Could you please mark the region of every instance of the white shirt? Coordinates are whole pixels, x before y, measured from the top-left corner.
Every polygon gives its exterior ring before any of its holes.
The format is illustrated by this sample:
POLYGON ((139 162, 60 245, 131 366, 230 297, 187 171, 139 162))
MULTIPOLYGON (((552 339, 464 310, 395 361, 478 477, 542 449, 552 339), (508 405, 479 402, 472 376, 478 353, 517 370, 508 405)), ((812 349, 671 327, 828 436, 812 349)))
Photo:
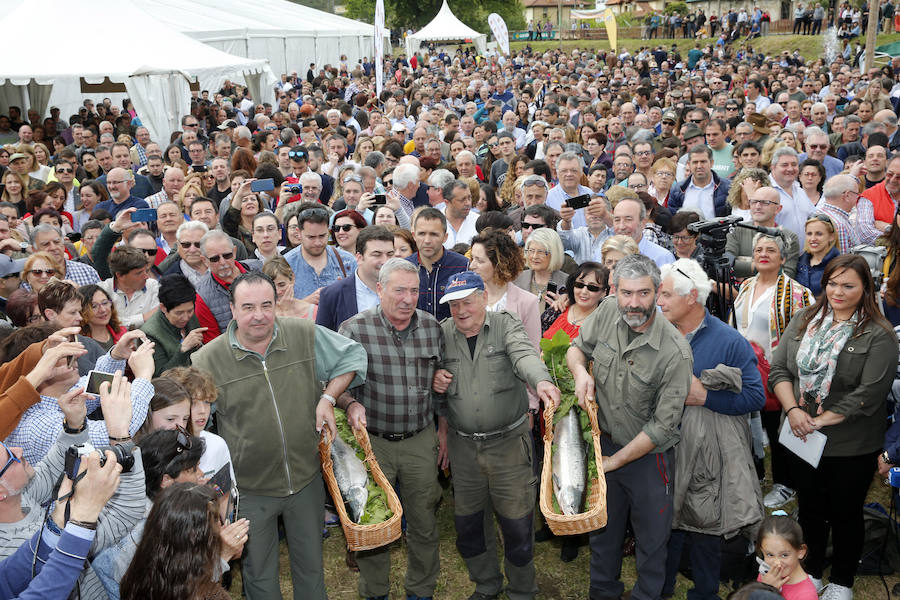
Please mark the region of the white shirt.
POLYGON ((380 301, 376 292, 372 290, 359 278, 358 274, 354 274, 355 284, 355 292, 358 312, 362 312, 368 309, 379 305, 380 301))
POLYGON ((443 245, 447 250, 452 250, 455 245, 459 243, 469 244, 477 234, 475 227, 475 223, 480 216, 471 209, 462 223, 458 231, 454 229, 450 222, 449 217, 447 221, 448 236, 443 245))
POLYGON ((113 277, 98 283, 112 298, 121 324, 127 328, 132 326, 139 327, 144 324, 143 313, 159 306, 158 294, 159 283, 156 279, 148 278, 143 289, 135 291, 130 299, 126 297, 125 293, 115 287, 113 277))
POLYGON ((784 227, 796 233, 799 239, 805 239, 805 224, 808 216, 816 209, 802 188, 798 181, 794 181, 790 190, 786 190, 776 183, 775 179, 770 175, 770 184, 779 192, 782 208, 775 218, 776 224, 784 227))
POLYGON ((222 467, 228 464, 230 468, 232 482, 236 483, 236 479, 234 473, 229 449, 224 439, 217 435, 205 430, 200 432, 199 436, 204 440, 204 451, 198 465, 205 477, 209 478, 216 474, 222 467))
POLYGON ((714 180, 710 176, 710 181, 706 186, 700 187, 694 184, 693 176, 685 190, 683 208, 699 208, 702 212, 705 219, 715 219, 714 193, 715 187, 714 180))

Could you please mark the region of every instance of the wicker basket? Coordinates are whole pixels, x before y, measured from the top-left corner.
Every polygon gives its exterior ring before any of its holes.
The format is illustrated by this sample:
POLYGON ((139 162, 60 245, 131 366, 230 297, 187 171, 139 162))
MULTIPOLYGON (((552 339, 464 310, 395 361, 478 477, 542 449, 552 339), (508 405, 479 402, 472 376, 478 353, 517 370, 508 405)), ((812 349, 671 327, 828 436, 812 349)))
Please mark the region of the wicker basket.
POLYGON ((600 431, 597 419, 597 407, 594 401, 589 401, 587 407, 592 430, 592 438, 598 474, 591 484, 591 493, 588 504, 590 508, 585 512, 574 515, 566 515, 555 512, 553 505, 552 464, 553 418, 555 411, 553 407, 547 405, 544 410, 545 425, 544 448, 544 459, 541 477, 540 500, 540 509, 551 531, 556 535, 573 535, 585 533, 605 527, 607 523, 606 490, 606 482, 602 467, 602 456, 600 438, 600 431))
POLYGON ((365 429, 353 429, 356 438, 365 455, 365 462, 373 479, 386 493, 388 508, 394 513, 391 517, 381 523, 366 525, 357 524, 350 519, 333 471, 333 464, 330 454, 332 439, 323 432, 318 448, 326 485, 333 499, 347 543, 348 549, 352 551, 370 550, 386 545, 400 538, 401 530, 402 507, 399 498, 378 464, 365 429))

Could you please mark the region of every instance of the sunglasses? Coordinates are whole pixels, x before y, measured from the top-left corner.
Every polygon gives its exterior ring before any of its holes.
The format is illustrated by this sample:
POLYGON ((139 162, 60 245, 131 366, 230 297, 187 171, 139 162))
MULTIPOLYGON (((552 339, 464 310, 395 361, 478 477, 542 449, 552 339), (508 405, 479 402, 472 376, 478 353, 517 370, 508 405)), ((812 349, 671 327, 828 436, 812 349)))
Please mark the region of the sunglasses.
POLYGON ((234 251, 230 252, 227 252, 220 255, 212 256, 208 257, 209 263, 217 263, 221 259, 227 260, 231 260, 234 256, 234 251))
POLYGON ((199 241, 195 242, 192 242, 186 241, 184 242, 179 242, 181 247, 181 248, 186 250, 188 249, 192 246, 199 249, 201 247, 201 243, 199 241))
POLYGON ((298 152, 292 151, 288 153, 289 158, 296 160, 306 160, 307 156, 305 152, 298 152))
POLYGON ((348 175, 342 179, 342 182, 345 183, 353 181, 356 182, 362 182, 362 180, 361 176, 357 175, 348 175))
POLYGON ((0 480, 13 463, 20 463, 22 462, 20 458, 14 455, 11 449, 4 443, 0 440, 0 445, 8 452, 9 457, 6 463, 2 469, 0 469, 0 480))
POLYGON ((55 171, 57 173, 72 173, 74 172, 72 168, 56 168, 55 171))
POLYGON ((348 232, 352 229, 356 227, 354 224, 346 224, 342 225, 337 225, 333 226, 332 231, 336 233, 336 232, 340 231, 344 232, 348 232))
POLYGON ((156 256, 158 252, 158 248, 154 248, 152 249, 140 249, 149 257, 154 257, 156 256))
POLYGON ((587 288, 589 292, 596 293, 601 291, 605 288, 594 284, 590 284, 578 281, 573 282, 573 288, 578 289, 587 288))
POLYGON ((46 270, 40 269, 33 269, 27 272, 39 276, 48 276, 48 277, 57 275, 57 271, 50 269, 46 270))
POLYGON ((524 229, 535 229, 545 227, 547 226, 545 224, 537 223, 530 223, 522 221, 521 224, 521 228, 524 229))

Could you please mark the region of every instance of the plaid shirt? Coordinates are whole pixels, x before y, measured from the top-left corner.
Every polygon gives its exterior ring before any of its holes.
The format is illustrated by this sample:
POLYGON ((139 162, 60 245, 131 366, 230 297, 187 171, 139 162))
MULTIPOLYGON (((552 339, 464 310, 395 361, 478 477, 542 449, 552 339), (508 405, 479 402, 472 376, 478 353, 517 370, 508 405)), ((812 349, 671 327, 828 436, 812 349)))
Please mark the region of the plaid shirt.
MULTIPOLYGON (((41 461, 56 441, 63 430, 63 413, 56 398, 41 395, 39 402, 26 410, 16 428, 5 441, 9 447, 22 447, 24 457, 33 465, 41 461)), ((154 386, 146 379, 133 379, 131 393, 133 413, 129 427, 129 435, 134 435, 145 422, 150 402, 155 392, 154 386)), ((90 441, 96 447, 106 446, 110 444, 105 420, 86 420, 90 441)), ((125 361, 114 360, 109 353, 97 359, 95 370, 112 373, 118 370, 123 372, 126 365, 125 361)), ((100 407, 99 396, 89 395, 86 404, 88 414, 100 407)), ((85 374, 72 388, 85 387, 89 378, 85 374)))
MULTIPOLYGON (((855 231, 859 239, 859 243, 866 244, 873 244, 878 237, 883 233, 875 227, 874 207, 872 201, 867 198, 860 197, 851 218, 851 222, 855 227, 855 231)), ((842 253, 847 253, 843 248, 843 242, 842 241, 842 253)))
POLYGON ((441 363, 444 352, 444 341, 441 328, 437 320, 427 312, 416 310, 408 327, 405 339, 387 319, 379 305, 360 313, 344 322, 338 333, 362 344, 369 357, 365 384, 349 391, 366 409, 367 428, 374 433, 398 434, 415 432, 432 425, 434 414, 444 415, 443 404, 433 398, 431 389, 434 373, 441 363))
POLYGON ((838 207, 823 201, 817 206, 817 212, 823 213, 830 218, 835 226, 836 232, 838 236, 838 248, 841 254, 846 254, 850 252, 851 248, 859 243, 856 229, 851 220, 851 214, 838 207))

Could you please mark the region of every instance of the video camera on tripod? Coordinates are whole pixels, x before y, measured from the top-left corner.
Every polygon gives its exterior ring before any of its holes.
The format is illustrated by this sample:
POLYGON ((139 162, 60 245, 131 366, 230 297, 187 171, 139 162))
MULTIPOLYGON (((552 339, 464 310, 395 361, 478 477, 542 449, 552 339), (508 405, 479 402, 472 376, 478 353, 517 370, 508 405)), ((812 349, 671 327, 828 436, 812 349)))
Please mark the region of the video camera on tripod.
POLYGON ((743 217, 734 215, 702 221, 689 224, 687 228, 690 232, 699 235, 698 242, 703 250, 701 265, 709 277, 718 284, 716 293, 710 295, 707 305, 711 313, 726 322, 733 310, 734 295, 732 286, 734 282, 732 270, 734 257, 726 255, 727 235, 735 226, 759 232, 774 237, 783 235, 779 229, 755 225, 743 222, 743 217))

